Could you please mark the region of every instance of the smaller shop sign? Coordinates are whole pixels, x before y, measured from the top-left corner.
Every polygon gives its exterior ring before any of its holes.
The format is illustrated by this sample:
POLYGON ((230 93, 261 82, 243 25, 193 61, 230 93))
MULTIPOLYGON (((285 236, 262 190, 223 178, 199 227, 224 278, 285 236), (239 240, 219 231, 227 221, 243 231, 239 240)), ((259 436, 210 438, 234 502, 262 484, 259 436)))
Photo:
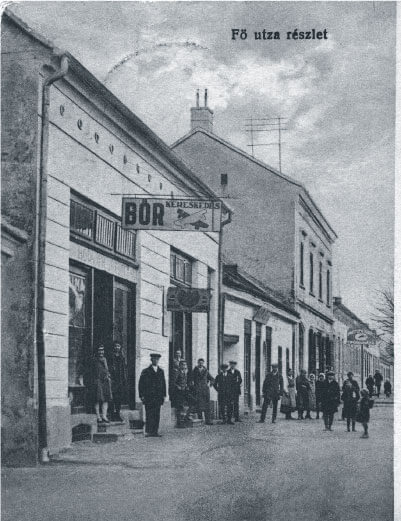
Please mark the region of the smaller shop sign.
POLYGON ((374 335, 369 332, 362 329, 357 329, 359 330, 354 330, 348 331, 347 336, 347 340, 348 342, 352 342, 364 344, 371 343, 375 343, 375 340, 374 335))
POLYGON ((196 313, 204 312, 205 313, 209 311, 211 294, 209 289, 191 288, 184 288, 172 286, 168 288, 167 297, 167 311, 178 311, 196 313))
POLYGON ((253 318, 254 321, 259 322, 265 324, 267 324, 270 317, 270 313, 267 308, 263 307, 260 307, 256 313, 253 318))

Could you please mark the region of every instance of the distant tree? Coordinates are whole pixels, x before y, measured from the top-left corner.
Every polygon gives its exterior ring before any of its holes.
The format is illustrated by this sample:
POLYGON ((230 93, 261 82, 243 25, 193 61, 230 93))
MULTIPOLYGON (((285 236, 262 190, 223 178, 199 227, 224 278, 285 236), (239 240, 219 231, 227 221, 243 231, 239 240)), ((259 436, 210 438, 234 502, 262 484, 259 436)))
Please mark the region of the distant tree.
POLYGON ((375 310, 372 319, 378 329, 378 334, 380 338, 383 349, 383 356, 388 359, 393 359, 394 355, 394 293, 392 288, 377 290, 377 300, 375 306, 375 310))

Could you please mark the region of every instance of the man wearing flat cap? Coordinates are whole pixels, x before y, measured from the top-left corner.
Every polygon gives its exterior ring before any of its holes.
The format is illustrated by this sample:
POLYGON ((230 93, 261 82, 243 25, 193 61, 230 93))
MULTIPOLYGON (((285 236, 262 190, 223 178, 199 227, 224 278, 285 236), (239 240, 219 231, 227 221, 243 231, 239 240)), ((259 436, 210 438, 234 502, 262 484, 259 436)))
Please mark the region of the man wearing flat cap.
POLYGON ((141 400, 145 406, 146 415, 145 436, 148 437, 157 437, 162 436, 158 433, 160 418, 160 409, 166 396, 166 384, 164 372, 158 365, 161 355, 156 353, 150 353, 151 365, 142 371, 139 382, 139 395, 141 400))
POLYGON ((233 390, 233 410, 234 418, 236 422, 240 422, 239 413, 239 398, 241 394, 242 377, 240 371, 236 368, 237 362, 232 359, 229 363, 229 372, 232 378, 233 390))
POLYGON ((264 397, 261 416, 259 423, 264 423, 268 406, 271 401, 273 405, 272 423, 276 423, 278 401, 283 394, 284 386, 283 378, 278 371, 278 364, 272 364, 272 371, 267 374, 263 384, 262 392, 264 397))
POLYGON ((232 425, 235 423, 232 421, 233 407, 233 384, 232 377, 228 371, 228 364, 223 363, 220 367, 220 372, 216 377, 213 384, 218 394, 218 403, 222 418, 224 424, 228 424, 232 425))

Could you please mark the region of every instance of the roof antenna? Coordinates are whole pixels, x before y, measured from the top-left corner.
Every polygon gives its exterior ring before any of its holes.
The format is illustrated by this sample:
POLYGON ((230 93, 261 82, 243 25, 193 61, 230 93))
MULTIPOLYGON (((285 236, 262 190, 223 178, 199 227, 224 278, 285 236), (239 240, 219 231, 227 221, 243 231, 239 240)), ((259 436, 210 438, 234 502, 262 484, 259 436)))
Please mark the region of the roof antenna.
POLYGON ((199 108, 199 89, 197 89, 196 96, 196 108, 199 108))
POLYGON ((208 94, 207 89, 205 89, 204 100, 204 105, 206 109, 207 106, 207 98, 208 94))

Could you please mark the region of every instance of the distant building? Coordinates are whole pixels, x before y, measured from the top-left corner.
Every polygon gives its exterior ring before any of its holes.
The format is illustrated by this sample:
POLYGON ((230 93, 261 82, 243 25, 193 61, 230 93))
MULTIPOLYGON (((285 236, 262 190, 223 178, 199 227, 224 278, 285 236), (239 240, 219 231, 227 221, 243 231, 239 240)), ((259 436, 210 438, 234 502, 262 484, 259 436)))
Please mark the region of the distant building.
POLYGON ((304 368, 311 372, 320 371, 334 366, 332 287, 334 265, 332 247, 337 235, 315 202, 302 184, 272 168, 213 133, 213 111, 205 104, 201 107, 197 99, 197 105, 191 109, 191 131, 171 146, 199 177, 221 195, 228 198, 235 214, 232 224, 224 231, 223 250, 225 256, 263 284, 279 292, 291 301, 300 318, 295 340, 296 352, 296 370, 304 368))

